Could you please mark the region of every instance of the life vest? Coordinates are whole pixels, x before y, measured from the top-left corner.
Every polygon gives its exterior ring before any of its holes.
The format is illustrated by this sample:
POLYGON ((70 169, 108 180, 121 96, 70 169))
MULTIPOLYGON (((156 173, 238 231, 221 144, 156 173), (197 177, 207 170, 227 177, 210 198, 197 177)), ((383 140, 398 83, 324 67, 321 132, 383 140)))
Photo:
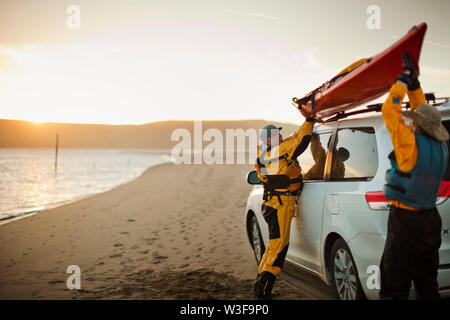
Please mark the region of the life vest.
POLYGON ((386 198, 390 200, 397 200, 408 206, 419 209, 430 209, 435 207, 439 188, 447 166, 448 160, 448 148, 445 142, 441 142, 416 133, 415 137, 418 150, 417 162, 413 169, 408 172, 404 172, 399 169, 396 161, 394 151, 389 156, 392 167, 386 172, 386 184, 384 185, 383 192, 386 198))
POLYGON ((276 191, 286 190, 292 193, 298 192, 302 186, 302 173, 301 168, 297 160, 293 160, 289 158, 287 153, 275 158, 263 159, 267 152, 267 148, 261 153, 258 145, 258 157, 255 165, 258 176, 262 183, 265 191, 276 191), (275 162, 286 161, 286 168, 283 173, 278 172, 275 174, 269 174, 268 165, 278 165, 279 168, 281 166, 275 162))

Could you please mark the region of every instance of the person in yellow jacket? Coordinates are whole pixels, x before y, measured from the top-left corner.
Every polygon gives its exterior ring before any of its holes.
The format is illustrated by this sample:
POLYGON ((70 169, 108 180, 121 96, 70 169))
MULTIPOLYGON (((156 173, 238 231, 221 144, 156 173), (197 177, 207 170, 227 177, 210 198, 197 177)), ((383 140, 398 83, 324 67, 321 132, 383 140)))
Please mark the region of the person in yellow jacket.
MULTIPOLYGON (((326 159, 326 152, 324 148, 321 144, 318 135, 313 133, 311 140, 311 151, 313 159, 315 163, 304 175, 304 180, 322 180, 324 177, 324 171, 326 159)), ((331 168, 331 180, 337 180, 341 179, 345 177, 345 166, 344 162, 350 157, 349 151, 345 148, 342 147, 338 149, 334 148, 333 153, 331 168)), ((328 142, 328 146, 331 139, 331 135, 328 142)), ((336 146, 338 141, 336 137, 336 146)))
POLYGON ((437 275, 442 222, 436 206, 437 194, 448 163, 448 148, 445 142, 450 136, 442 124, 440 113, 435 107, 428 105, 418 80, 418 70, 410 54, 404 54, 402 58, 404 71, 398 78, 397 82, 392 86, 388 97, 382 107, 382 112, 385 124, 390 134, 394 150, 389 156, 392 167, 386 173, 386 183, 383 189, 384 196, 391 201, 386 242, 380 265, 381 277, 380 299, 408 299, 412 280, 419 299, 439 299, 437 275), (410 100, 411 111, 404 111, 403 115, 412 119, 408 128, 402 116, 401 104, 406 92, 410 100))
POLYGON ((306 120, 294 134, 283 140, 280 129, 272 125, 264 127, 260 132, 260 136, 262 143, 258 148, 258 157, 255 165, 258 175, 264 186, 264 200, 262 204, 262 215, 268 224, 269 234, 269 244, 260 262, 257 278, 254 288, 255 299, 271 299, 271 291, 276 278, 281 272, 289 245, 290 224, 295 212, 296 199, 302 187, 302 181, 301 170, 296 159, 309 145, 315 120, 304 114, 306 120))

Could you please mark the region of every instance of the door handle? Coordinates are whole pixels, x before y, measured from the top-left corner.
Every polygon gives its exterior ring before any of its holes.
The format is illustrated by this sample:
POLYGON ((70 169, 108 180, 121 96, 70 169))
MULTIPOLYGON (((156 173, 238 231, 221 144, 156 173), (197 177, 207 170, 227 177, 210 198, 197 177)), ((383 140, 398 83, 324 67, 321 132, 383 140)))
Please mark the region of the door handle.
POLYGON ((339 214, 339 201, 338 194, 336 193, 331 193, 330 196, 329 206, 330 212, 331 214, 335 215, 339 214))

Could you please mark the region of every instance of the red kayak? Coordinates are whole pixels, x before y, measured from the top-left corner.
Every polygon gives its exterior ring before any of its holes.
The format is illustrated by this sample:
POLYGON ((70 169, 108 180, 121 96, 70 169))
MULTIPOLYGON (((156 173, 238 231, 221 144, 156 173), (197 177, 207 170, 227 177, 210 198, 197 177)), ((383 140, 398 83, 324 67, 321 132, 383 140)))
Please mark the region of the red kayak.
POLYGON ((312 116, 319 120, 329 117, 339 112, 356 107, 381 96, 387 92, 396 80, 398 75, 402 72, 402 53, 409 53, 413 58, 416 64, 419 65, 419 59, 424 38, 427 27, 426 23, 423 23, 418 26, 414 26, 407 34, 381 53, 370 58, 359 60, 340 72, 340 73, 311 92, 301 99, 294 98, 293 101, 296 106, 305 105, 308 101, 312 101, 312 109, 306 111, 312 116))

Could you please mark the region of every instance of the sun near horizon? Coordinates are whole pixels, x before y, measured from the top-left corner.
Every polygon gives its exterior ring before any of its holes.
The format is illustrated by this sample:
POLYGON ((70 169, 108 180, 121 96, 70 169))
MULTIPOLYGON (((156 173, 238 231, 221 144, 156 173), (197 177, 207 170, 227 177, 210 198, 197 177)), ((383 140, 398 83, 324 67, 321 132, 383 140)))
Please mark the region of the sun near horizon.
POLYGON ((147 1, 136 1, 133 6, 123 2, 77 0, 76 4, 80 10, 80 29, 69 29, 67 23, 71 16, 67 3, 60 1, 23 2, 7 0, 0 3, 0 29, 9 31, 0 36, 0 118, 32 121, 36 123, 50 122, 124 125, 131 124, 135 125, 168 120, 225 120, 264 119, 271 121, 298 123, 303 121, 291 103, 292 96, 301 97, 356 60, 379 53, 393 43, 394 37, 405 34, 411 26, 425 21, 429 26, 422 52, 421 63, 421 82, 425 91, 437 92, 439 96, 450 96, 449 26, 445 13, 450 10, 450 1, 441 1, 431 8, 419 1, 379 1, 382 22, 380 30, 369 30, 366 25, 368 1, 330 1, 323 5, 306 1, 298 1, 282 7, 275 1, 242 3, 238 1, 220 2, 200 1, 188 4, 181 0, 170 3, 155 3, 147 1), (402 19, 393 18, 391 13, 402 8, 406 3, 411 10, 402 12, 402 19), (312 14, 308 15, 298 15, 306 10, 312 14))

